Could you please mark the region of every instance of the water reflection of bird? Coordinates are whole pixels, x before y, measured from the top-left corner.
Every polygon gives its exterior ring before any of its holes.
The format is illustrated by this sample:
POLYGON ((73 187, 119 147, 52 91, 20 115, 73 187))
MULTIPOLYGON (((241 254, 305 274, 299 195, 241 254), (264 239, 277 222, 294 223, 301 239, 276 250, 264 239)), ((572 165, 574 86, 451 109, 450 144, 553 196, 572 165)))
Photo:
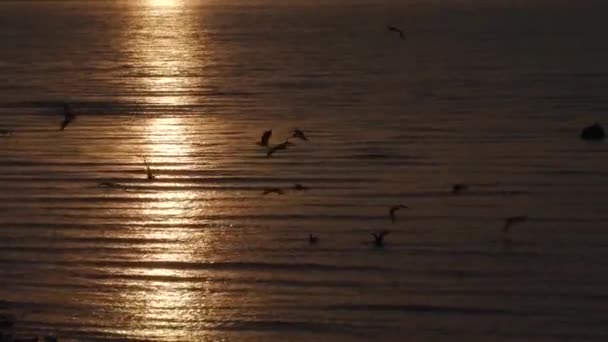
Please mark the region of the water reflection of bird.
POLYGON ((263 190, 263 195, 265 195, 273 193, 280 195, 283 195, 284 193, 284 191, 282 189, 278 188, 267 188, 263 190))
POLYGON ((509 217, 505 219, 505 223, 503 227, 503 232, 507 233, 512 225, 518 224, 527 221, 528 217, 526 216, 512 216, 514 217, 509 217))
POLYGON ((298 138, 305 141, 308 141, 308 139, 302 130, 295 128, 292 132, 292 137, 294 138, 298 138))
POLYGON ((152 171, 146 159, 144 157, 144 163, 146 167, 147 179, 147 180, 151 180, 150 181, 155 179, 155 176, 152 171))
POLYGON ((375 247, 384 247, 384 237, 390 233, 390 231, 384 230, 377 233, 371 233, 371 234, 374 238, 374 242, 373 242, 375 247))
POLYGON ((301 184, 297 183, 298 184, 294 184, 293 189, 299 191, 307 190, 310 188, 308 187, 307 187, 301 184))
POLYGON ((387 29, 390 31, 398 33, 401 39, 404 40, 405 40, 405 36, 404 32, 400 29, 394 26, 388 25, 387 24, 387 29))
POLYGON ((272 135, 272 130, 267 130, 269 131, 265 131, 262 135, 259 142, 257 143, 258 145, 267 147, 269 142, 269 140, 272 135))
POLYGON ((392 222, 394 223, 396 219, 395 212, 399 210, 400 209, 407 209, 408 207, 402 204, 400 204, 398 205, 392 206, 389 210, 389 215, 392 222))
POLYGON ((125 187, 126 186, 117 183, 111 182, 101 182, 97 185, 100 187, 105 188, 111 188, 124 189, 125 187))
POLYGON ((63 104, 64 115, 64 119, 62 123, 61 122, 60 130, 64 130, 71 122, 75 120, 76 116, 72 111, 70 106, 67 102, 63 104))
POLYGON ((277 151, 280 150, 284 150, 288 148, 288 146, 292 146, 295 145, 287 140, 285 142, 278 144, 269 149, 266 155, 266 157, 269 157, 277 151))
POLYGON ((309 234, 309 238, 308 240, 310 245, 312 245, 317 244, 319 240, 318 237, 313 235, 314 234, 309 234))

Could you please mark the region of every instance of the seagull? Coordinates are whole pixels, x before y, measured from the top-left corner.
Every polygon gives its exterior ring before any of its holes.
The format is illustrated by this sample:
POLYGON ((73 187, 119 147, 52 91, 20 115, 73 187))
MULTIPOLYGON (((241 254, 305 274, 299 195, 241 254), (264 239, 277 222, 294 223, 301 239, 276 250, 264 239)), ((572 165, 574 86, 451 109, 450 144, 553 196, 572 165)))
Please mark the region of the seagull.
POLYGON ((310 188, 303 185, 298 183, 299 184, 294 184, 293 189, 299 191, 307 190, 310 188))
POLYGON ((63 106, 64 112, 64 120, 61 124, 60 129, 62 131, 73 121, 75 120, 76 116, 71 110, 71 108, 69 104, 64 102, 63 106))
POLYGON ((292 131, 292 137, 294 138, 298 138, 305 141, 309 141, 308 140, 303 131, 297 128, 292 131))
POLYGON ((152 171, 146 159, 144 157, 144 163, 146 167, 147 179, 150 180, 150 181, 155 179, 155 176, 152 171))
POLYGON ((282 189, 278 188, 267 188, 263 190, 263 195, 266 195, 271 193, 275 193, 279 195, 283 195, 284 193, 284 191, 282 189))
POLYGON ((514 217, 509 217, 505 219, 505 224, 503 228, 503 232, 507 233, 512 225, 525 222, 528 218, 528 216, 512 216, 514 217))
POLYGON ((311 234, 309 234, 309 240, 308 238, 309 244, 309 245, 313 245, 318 243, 319 240, 318 237, 311 234))
POLYGON ((390 233, 390 231, 386 230, 384 230, 377 233, 371 233, 371 234, 374 238, 374 246, 379 248, 384 247, 384 237, 390 233))
POLYGON ((468 189, 468 186, 464 184, 454 184, 452 187, 452 194, 456 195, 462 193, 460 192, 464 191, 468 189))
POLYGON ((295 145, 287 140, 286 141, 280 144, 274 146, 268 150, 266 157, 270 157, 273 153, 279 150, 284 150, 288 148, 288 146, 292 146, 295 145))
POLYGON ((400 29, 394 26, 388 25, 387 24, 387 29, 390 31, 397 32, 402 40, 406 40, 404 32, 400 29))
POLYGON ((272 134, 272 130, 267 130, 269 131, 265 131, 262 135, 259 142, 257 143, 258 145, 268 147, 269 140, 272 134))
POLYGON ((400 209, 407 209, 408 207, 402 204, 400 204, 398 205, 392 206, 389 210, 389 215, 392 222, 394 223, 396 218, 395 216, 395 212, 400 209))

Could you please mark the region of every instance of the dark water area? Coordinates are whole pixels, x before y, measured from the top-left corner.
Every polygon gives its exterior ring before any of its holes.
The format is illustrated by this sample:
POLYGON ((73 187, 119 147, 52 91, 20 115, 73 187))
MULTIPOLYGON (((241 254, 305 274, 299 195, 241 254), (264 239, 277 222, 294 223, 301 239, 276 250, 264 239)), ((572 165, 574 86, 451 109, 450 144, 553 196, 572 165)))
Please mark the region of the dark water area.
POLYGON ((0 313, 14 320, 13 332, 21 336, 53 334, 66 341, 322 340, 601 341, 608 339, 606 319, 608 235, 605 199, 608 194, 607 144, 579 140, 580 129, 597 121, 608 126, 608 47, 605 42, 607 4, 597 1, 564 2, 524 1, 244 2, 151 0, 145 1, 9 1, 0 3, 0 163, 0 313), (265 148, 255 145, 264 130, 272 129, 271 145, 281 143, 297 126, 310 140, 289 139, 296 144, 267 158, 265 148), (63 102, 69 102, 77 118, 62 132, 63 102), (371 233, 390 229, 384 248, 374 248, 371 233), (505 218, 522 215, 529 218, 503 233, 505 218), (399 210, 392 224, 388 207, 403 203, 410 208, 399 210), (386 29, 386 24, 403 28, 406 40, 386 29), (468 185, 460 194, 452 194, 452 184, 468 185), (262 194, 267 188, 282 188, 285 194, 262 194), (147 181, 145 159, 156 178, 147 181), (318 245, 308 245, 309 233, 319 237, 318 245))

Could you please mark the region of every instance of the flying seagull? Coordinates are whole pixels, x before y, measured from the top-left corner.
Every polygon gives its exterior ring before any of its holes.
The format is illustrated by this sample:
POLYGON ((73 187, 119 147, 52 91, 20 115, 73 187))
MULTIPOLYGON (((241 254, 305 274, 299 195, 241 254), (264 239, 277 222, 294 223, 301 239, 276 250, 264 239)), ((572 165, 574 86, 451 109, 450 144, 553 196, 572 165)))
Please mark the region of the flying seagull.
POLYGON ((503 232, 507 233, 512 225, 525 222, 529 218, 526 216, 512 216, 514 217, 509 217, 505 219, 505 224, 503 228, 503 232))
POLYGON ((386 230, 384 230, 377 233, 371 233, 371 234, 374 238, 374 246, 377 247, 384 247, 384 237, 390 233, 390 231, 386 230))
POLYGON ((63 131, 71 122, 75 120, 76 116, 71 110, 71 108, 69 104, 64 102, 63 106, 64 114, 64 119, 62 123, 61 122, 60 130, 63 131))
POLYGON ((269 140, 272 134, 272 130, 267 130, 269 131, 265 131, 262 135, 259 142, 257 143, 258 145, 267 147, 269 142, 269 140))
POLYGON ((390 31, 397 32, 402 40, 406 40, 404 32, 400 29, 394 26, 388 25, 387 24, 387 29, 390 31))
POLYGON ((292 137, 294 138, 298 138, 305 141, 309 141, 308 140, 303 131, 297 128, 292 131, 292 137))
POLYGON ((389 210, 389 214, 391 221, 392 222, 394 223, 396 219, 395 212, 400 209, 407 209, 408 207, 402 204, 400 204, 398 205, 392 206, 389 210))
POLYGON ((270 148, 269 149, 266 155, 266 157, 269 157, 274 153, 279 150, 284 150, 288 148, 288 146, 292 146, 295 145, 287 140, 286 141, 280 144, 274 146, 270 148))
POLYGON ((460 192, 464 191, 468 189, 468 186, 464 184, 454 184, 452 187, 452 194, 456 195, 462 193, 460 192))
POLYGON ((152 171, 146 159, 144 157, 144 163, 146 167, 147 179, 150 180, 150 181, 155 179, 155 176, 152 171))
POLYGON ((275 193, 279 195, 283 195, 284 193, 284 191, 282 189, 278 188, 267 188, 263 190, 263 195, 272 194, 270 193, 275 193))
POLYGON ((310 245, 312 245, 317 244, 319 240, 318 237, 313 235, 314 234, 309 234, 309 238, 308 240, 310 245))

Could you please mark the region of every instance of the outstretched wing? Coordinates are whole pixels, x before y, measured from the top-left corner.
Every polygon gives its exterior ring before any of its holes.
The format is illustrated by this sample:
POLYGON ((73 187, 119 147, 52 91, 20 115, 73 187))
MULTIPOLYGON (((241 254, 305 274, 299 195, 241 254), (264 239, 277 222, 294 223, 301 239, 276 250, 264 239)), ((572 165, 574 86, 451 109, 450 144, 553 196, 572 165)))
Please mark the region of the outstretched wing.
POLYGON ((262 145, 267 146, 270 138, 272 134, 272 130, 269 130, 264 132, 260 140, 262 145))

